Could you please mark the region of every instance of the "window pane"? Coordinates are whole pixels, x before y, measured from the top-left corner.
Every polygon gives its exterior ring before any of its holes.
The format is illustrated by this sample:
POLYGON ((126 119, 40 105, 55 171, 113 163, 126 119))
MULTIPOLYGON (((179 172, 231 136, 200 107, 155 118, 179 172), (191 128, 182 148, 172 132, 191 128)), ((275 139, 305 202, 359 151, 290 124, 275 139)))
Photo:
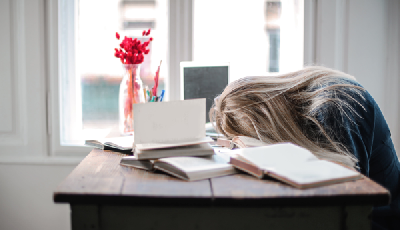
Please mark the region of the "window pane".
POLYGON ((283 1, 275 0, 230 1, 228 0, 195 0, 194 9, 194 61, 205 62, 231 62, 231 80, 244 76, 252 74, 259 74, 269 72, 283 72, 303 67, 303 36, 304 24, 303 20, 304 4, 303 0, 287 0, 283 1))
MULTIPOLYGON (((67 144, 72 143, 76 144, 77 139, 81 144, 84 139, 95 139, 100 138, 111 131, 118 130, 119 111, 118 107, 119 89, 123 74, 122 62, 114 56, 114 48, 120 48, 119 45, 125 36, 145 41, 152 37, 153 41, 149 44, 150 52, 145 57, 140 69, 140 75, 145 86, 151 89, 154 84, 154 77, 161 60, 162 64, 158 91, 164 89, 166 74, 165 68, 168 64, 166 59, 168 22, 167 1, 147 0, 138 1, 130 0, 76 0, 74 7, 74 12, 73 44, 67 47, 74 50, 74 64, 68 67, 74 69, 67 74, 61 74, 61 81, 68 82, 74 86, 61 88, 62 103, 61 108, 76 108, 62 111, 62 117, 71 119, 62 119, 62 143, 67 144), (142 37, 142 30, 152 29, 149 37, 142 37), (116 31, 121 35, 121 40, 116 40, 116 31)), ((60 53, 60 62, 68 61, 61 48, 60 53)), ((60 28, 63 26, 63 18, 61 18, 60 28)))

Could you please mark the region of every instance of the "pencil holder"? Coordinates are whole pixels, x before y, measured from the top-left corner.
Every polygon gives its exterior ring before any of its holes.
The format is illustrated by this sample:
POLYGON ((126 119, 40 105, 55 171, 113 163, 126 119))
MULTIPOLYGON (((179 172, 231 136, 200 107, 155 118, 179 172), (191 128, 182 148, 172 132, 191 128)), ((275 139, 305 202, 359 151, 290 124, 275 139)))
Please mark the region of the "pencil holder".
POLYGON ((138 103, 143 103, 145 99, 143 93, 143 85, 142 81, 140 77, 140 68, 141 64, 123 64, 124 71, 124 75, 120 85, 119 98, 119 130, 122 135, 132 135, 134 130, 133 131, 134 113, 133 108, 133 104, 138 103))

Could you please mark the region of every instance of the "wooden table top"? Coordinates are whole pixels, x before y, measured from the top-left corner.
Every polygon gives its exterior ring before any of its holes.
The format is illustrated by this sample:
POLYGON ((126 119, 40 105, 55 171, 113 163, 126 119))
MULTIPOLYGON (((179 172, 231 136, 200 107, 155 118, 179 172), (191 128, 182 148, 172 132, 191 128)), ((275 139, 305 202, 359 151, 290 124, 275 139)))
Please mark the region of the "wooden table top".
POLYGON ((326 186, 300 190, 277 181, 269 180, 260 180, 244 173, 192 182, 181 180, 160 172, 152 172, 119 165, 120 159, 125 155, 116 152, 94 149, 67 177, 55 190, 53 199, 55 203, 89 204, 156 205, 177 206, 181 205, 200 206, 224 206, 237 205, 253 207, 269 205, 309 205, 385 205, 389 203, 390 195, 386 189, 366 177, 359 180, 326 186))

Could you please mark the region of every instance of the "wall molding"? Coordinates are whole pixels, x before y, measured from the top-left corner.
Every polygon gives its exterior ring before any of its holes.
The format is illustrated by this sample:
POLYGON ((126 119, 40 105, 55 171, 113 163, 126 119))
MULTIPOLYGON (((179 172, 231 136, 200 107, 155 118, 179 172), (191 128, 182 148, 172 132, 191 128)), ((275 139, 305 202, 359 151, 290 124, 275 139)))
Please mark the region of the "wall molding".
POLYGON ((11 73, 10 77, 12 92, 11 102, 12 110, 12 118, 11 122, 12 130, 9 132, 0 132, 0 146, 10 146, 26 145, 28 137, 27 128, 27 103, 26 86, 27 88, 26 79, 27 78, 26 71, 26 66, 25 27, 25 5, 23 0, 10 1, 10 10, 9 8, 10 15, 10 31, 7 32, 10 34, 10 54, 9 54, 11 66, 11 73))
POLYGON ((398 121, 400 116, 400 69, 399 65, 400 61, 400 15, 397 13, 400 12, 400 1, 388 1, 387 12, 388 10, 387 19, 387 43, 386 41, 387 48, 386 69, 384 89, 384 109, 385 117, 388 123, 391 128, 392 139, 394 143, 395 147, 398 151, 397 153, 400 157, 400 122, 398 121))
POLYGON ((336 0, 330 1, 312 0, 310 1, 305 1, 305 57, 304 55, 305 64, 312 64, 321 65, 336 69, 344 72, 348 72, 348 46, 349 36, 348 32, 349 16, 349 0, 336 0))
POLYGON ((317 0, 304 1, 305 6, 304 7, 305 12, 304 13, 305 17, 304 22, 304 37, 305 35, 304 42, 304 59, 305 65, 320 65, 320 59, 319 55, 320 51, 321 41, 320 35, 321 31, 321 19, 320 21, 321 13, 321 1, 317 0))
POLYGON ((304 65, 311 65, 315 63, 316 63, 316 33, 317 25, 316 21, 317 15, 317 1, 315 0, 309 0, 304 2, 304 65))

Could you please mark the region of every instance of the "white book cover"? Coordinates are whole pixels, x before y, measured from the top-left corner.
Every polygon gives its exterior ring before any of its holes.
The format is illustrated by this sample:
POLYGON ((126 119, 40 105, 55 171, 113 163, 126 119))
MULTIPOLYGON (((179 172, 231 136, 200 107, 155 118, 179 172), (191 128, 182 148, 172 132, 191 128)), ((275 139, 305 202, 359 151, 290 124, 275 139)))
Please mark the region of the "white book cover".
POLYGON ((206 107, 206 101, 205 97, 200 99, 196 99, 176 101, 151 103, 134 104, 134 139, 135 147, 139 146, 145 148, 158 148, 157 145, 166 147, 179 144, 191 143, 196 144, 196 143, 205 142, 205 127, 206 119, 205 115, 206 107))
POLYGON ((149 143, 139 144, 135 144, 135 148, 138 150, 151 150, 155 149, 174 148, 180 146, 196 145, 198 144, 207 143, 211 143, 214 141, 209 137, 203 137, 202 139, 198 139, 189 141, 183 141, 171 143, 149 143))

